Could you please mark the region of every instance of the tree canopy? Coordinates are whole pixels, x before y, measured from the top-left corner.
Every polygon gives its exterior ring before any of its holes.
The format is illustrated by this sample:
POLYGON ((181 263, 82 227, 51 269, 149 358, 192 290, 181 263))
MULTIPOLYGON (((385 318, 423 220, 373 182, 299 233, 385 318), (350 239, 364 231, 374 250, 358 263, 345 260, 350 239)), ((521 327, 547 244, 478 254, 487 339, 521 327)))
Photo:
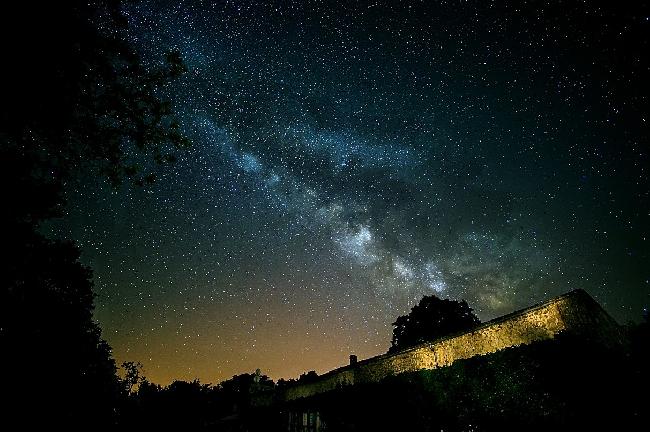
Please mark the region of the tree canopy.
POLYGON ((120 396, 120 387, 109 345, 101 338, 101 329, 93 319, 94 299, 90 269, 79 262, 79 249, 71 243, 49 240, 32 230, 15 227, 4 239, 6 269, 0 273, 0 345, 4 349, 0 365, 7 372, 4 389, 7 400, 5 421, 18 421, 26 429, 43 427, 42 422, 74 429, 83 425, 102 427, 115 421, 114 412, 120 396))
POLYGON ((5 424, 21 424, 23 428, 104 429, 115 423, 117 407, 124 392, 109 345, 102 339, 100 326, 93 320, 94 296, 91 270, 80 262, 80 250, 73 243, 45 238, 38 227, 42 221, 60 214, 64 204, 63 189, 70 176, 81 170, 104 175, 113 185, 130 178, 135 184, 153 181, 152 165, 173 162, 175 151, 188 145, 168 103, 161 96, 166 85, 185 70, 178 53, 170 52, 156 70, 146 68, 126 37, 127 22, 119 1, 72 1, 68 2, 14 2, 10 12, 0 15, 0 33, 5 41, 0 119, 0 192, 4 201, 0 221, 3 231, 3 267, 0 273, 0 345, 3 350, 0 365, 8 376, 4 388, 7 404, 5 424))
POLYGON ((480 320, 473 312, 465 300, 459 301, 444 299, 432 295, 423 297, 418 304, 413 307, 408 315, 399 316, 393 324, 393 335, 389 352, 394 352, 458 332, 470 329, 480 324, 480 320))
POLYGON ((122 2, 108 0, 87 2, 75 0, 68 2, 19 2, 3 18, 16 25, 2 25, 3 30, 13 32, 2 36, 11 41, 3 52, 5 77, 1 82, 3 98, 0 120, 0 138, 13 160, 20 156, 30 164, 31 174, 40 180, 63 181, 72 170, 90 165, 116 183, 131 177, 137 184, 153 180, 153 172, 144 168, 147 159, 161 164, 173 161, 175 150, 188 145, 169 103, 161 94, 170 81, 184 72, 185 68, 178 52, 171 51, 156 69, 146 68, 127 38, 128 21, 122 11, 122 2))

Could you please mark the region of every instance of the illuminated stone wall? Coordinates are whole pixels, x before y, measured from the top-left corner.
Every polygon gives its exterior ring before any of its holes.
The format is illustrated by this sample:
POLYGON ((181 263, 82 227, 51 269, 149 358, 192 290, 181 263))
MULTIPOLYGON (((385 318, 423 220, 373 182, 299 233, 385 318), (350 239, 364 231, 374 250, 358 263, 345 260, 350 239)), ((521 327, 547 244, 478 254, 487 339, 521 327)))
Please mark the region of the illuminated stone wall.
POLYGON ((617 343, 620 339, 620 328, 610 316, 584 291, 576 290, 542 304, 504 316, 483 324, 473 331, 426 343, 398 353, 378 356, 326 373, 313 383, 298 384, 286 390, 285 399, 289 401, 336 389, 341 386, 378 381, 388 376, 425 369, 431 369, 451 365, 454 361, 491 353, 507 348, 554 338, 559 332, 565 332, 595 339, 603 343, 617 343))

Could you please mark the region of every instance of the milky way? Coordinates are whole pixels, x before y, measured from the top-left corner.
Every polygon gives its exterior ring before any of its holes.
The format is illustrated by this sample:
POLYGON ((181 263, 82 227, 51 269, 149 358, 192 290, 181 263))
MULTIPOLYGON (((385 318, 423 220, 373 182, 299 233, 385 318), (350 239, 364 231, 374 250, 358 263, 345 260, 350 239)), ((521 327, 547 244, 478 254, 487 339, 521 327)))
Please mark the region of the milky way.
POLYGON ((425 295, 467 300, 482 319, 488 319, 577 288, 585 288, 619 321, 638 319, 649 299, 647 138, 648 18, 645 5, 633 11, 599 9, 583 4, 552 6, 533 1, 524 8, 480 2, 376 2, 351 5, 347 2, 142 2, 129 6, 130 39, 152 67, 171 49, 180 49, 189 73, 160 92, 172 100, 193 147, 173 167, 162 169, 153 187, 111 189, 97 178, 81 178, 69 185, 67 215, 50 230, 78 241, 95 273, 97 317, 118 360, 140 360, 151 380, 165 384, 176 378, 214 382, 259 368, 274 378, 291 377, 310 369, 322 372, 345 363, 350 352, 365 357, 384 352, 390 343, 391 323, 425 295))

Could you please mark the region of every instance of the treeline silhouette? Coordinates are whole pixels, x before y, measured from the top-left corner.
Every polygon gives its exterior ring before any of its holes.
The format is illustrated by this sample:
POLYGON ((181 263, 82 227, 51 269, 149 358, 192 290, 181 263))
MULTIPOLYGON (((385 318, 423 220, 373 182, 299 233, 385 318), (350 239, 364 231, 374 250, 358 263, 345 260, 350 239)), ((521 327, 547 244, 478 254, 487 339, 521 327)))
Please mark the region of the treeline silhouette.
MULTIPOLYGON (((184 430, 262 431, 287 430, 288 412, 301 413, 318 411, 321 420, 328 431, 358 431, 405 430, 423 431, 584 430, 644 430, 648 425, 648 395, 650 351, 650 327, 646 318, 642 324, 626 326, 626 343, 607 347, 586 338, 560 334, 557 338, 456 362, 448 367, 393 376, 376 383, 350 386, 296 401, 285 402, 283 397, 286 387, 298 383, 294 380, 274 382, 260 373, 238 375, 215 386, 192 382, 175 382, 165 388, 145 381, 129 396, 128 405, 121 412, 120 424, 127 428, 180 428, 184 430)), ((308 383, 318 379, 317 373, 311 371, 301 375, 299 382, 308 383)))
MULTIPOLYGON (((137 373, 131 373, 131 380, 124 379, 125 388, 137 383, 122 401, 119 413, 118 425, 120 429, 128 428, 139 429, 156 429, 179 428, 183 430, 281 430, 285 428, 285 415, 283 399, 284 391, 287 387, 299 383, 313 382, 319 377, 315 371, 306 372, 297 379, 281 379, 275 382, 258 370, 253 373, 246 373, 235 376, 216 385, 204 384, 197 380, 189 382, 176 380, 167 386, 163 386, 149 382, 147 378, 137 373)), ((126 365, 127 370, 135 371, 137 369, 131 362, 126 365)))

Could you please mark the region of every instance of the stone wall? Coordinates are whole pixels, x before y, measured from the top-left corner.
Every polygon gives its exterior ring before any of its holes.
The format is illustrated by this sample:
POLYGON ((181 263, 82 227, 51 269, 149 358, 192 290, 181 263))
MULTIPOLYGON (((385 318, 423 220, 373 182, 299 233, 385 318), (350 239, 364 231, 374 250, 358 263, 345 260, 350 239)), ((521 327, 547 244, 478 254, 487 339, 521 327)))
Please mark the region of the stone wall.
POLYGON ((620 328, 610 316, 584 291, 576 290, 536 306, 507 315, 488 322, 469 332, 451 336, 424 344, 393 354, 385 354, 328 372, 312 383, 298 384, 286 390, 285 399, 289 401, 333 390, 341 386, 378 381, 388 376, 425 369, 433 369, 450 365, 455 361, 495 352, 507 348, 542 340, 552 339, 561 332, 575 334, 596 339, 604 343, 618 343, 620 339, 620 328))

